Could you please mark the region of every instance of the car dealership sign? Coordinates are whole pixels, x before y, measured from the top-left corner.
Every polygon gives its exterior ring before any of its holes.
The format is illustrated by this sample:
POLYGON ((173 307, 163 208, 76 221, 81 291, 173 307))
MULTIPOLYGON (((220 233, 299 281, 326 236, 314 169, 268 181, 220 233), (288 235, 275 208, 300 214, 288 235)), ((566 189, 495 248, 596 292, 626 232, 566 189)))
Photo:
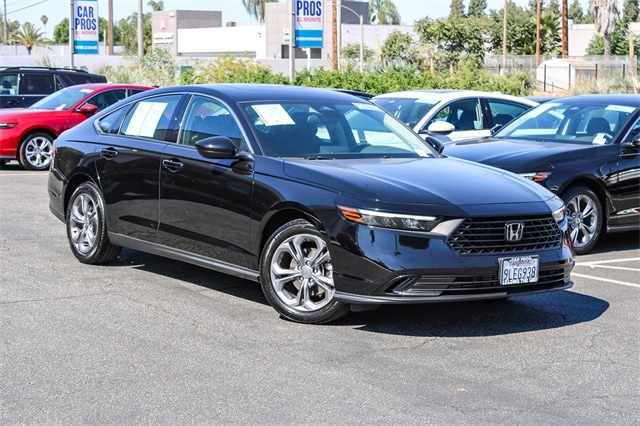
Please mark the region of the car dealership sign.
POLYGON ((321 48, 323 45, 323 0, 295 0, 295 37, 294 39, 295 47, 312 48, 321 48))
POLYGON ((98 11, 98 4, 97 0, 75 0, 73 8, 74 49, 74 54, 98 54, 99 40, 98 11))

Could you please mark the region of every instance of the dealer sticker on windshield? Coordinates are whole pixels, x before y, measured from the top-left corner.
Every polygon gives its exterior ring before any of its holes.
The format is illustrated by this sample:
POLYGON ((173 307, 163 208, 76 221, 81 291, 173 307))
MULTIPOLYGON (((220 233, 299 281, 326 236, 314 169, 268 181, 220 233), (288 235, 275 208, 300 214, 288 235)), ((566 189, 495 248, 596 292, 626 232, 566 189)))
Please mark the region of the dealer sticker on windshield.
POLYGON ((526 257, 519 257, 503 258, 499 259, 500 271, 500 284, 503 285, 534 283, 538 281, 539 260, 538 256, 528 256, 526 257))

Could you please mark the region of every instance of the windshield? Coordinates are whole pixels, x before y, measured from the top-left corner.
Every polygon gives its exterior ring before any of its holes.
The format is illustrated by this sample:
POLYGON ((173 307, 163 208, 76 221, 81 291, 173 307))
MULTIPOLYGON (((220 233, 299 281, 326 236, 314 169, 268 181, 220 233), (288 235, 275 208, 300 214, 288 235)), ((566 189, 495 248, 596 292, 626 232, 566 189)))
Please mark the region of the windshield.
POLYGON ((410 127, 414 127, 439 101, 435 100, 420 98, 388 97, 382 97, 378 98, 374 98, 370 101, 372 102, 385 110, 406 124, 410 127))
POLYGON ((579 103, 570 100, 566 101, 553 101, 545 103, 527 112, 513 121, 497 133, 495 137, 499 138, 520 139, 533 139, 543 141, 567 142, 602 145, 611 142, 616 136, 628 123, 638 108, 629 106, 609 104, 579 103))
POLYGON ((408 158, 434 156, 438 156, 423 140, 402 124, 376 106, 369 103, 340 103, 314 102, 285 102, 251 103, 245 105, 245 110, 263 152, 267 155, 281 157, 298 157, 331 158, 365 156, 370 157, 404 157, 408 158))
POLYGON ((33 109, 52 110, 68 110, 72 107, 79 101, 94 91, 92 89, 80 88, 72 86, 54 93, 44 98, 29 107, 33 109))

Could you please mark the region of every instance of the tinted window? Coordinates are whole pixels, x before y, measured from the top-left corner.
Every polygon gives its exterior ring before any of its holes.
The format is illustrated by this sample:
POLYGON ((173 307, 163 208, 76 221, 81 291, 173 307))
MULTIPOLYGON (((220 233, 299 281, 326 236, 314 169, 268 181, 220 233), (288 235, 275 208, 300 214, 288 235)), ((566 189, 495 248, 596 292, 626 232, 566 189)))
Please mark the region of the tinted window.
POLYGON ((99 112, 114 104, 120 100, 126 98, 126 89, 115 89, 101 92, 90 98, 87 102, 97 106, 99 112))
POLYGON ((454 125, 456 130, 481 130, 483 127, 483 122, 480 103, 478 98, 455 101, 447 105, 435 114, 437 115, 426 124, 426 128, 432 123, 436 121, 445 121, 454 125))
POLYGON ((228 109, 221 103, 211 98, 200 96, 194 96, 191 101, 187 109, 178 140, 178 144, 193 145, 199 140, 213 136, 226 136, 236 143, 237 148, 241 147, 242 134, 238 125, 228 109))
POLYGON ((12 74, 3 74, 0 78, 0 94, 5 95, 14 95, 17 93, 18 83, 18 73, 12 74))
POLYGON ((160 140, 168 140, 168 134, 173 127, 173 116, 182 95, 166 95, 151 98, 147 98, 136 103, 127 115, 124 121, 122 128, 121 133, 125 135, 142 137, 160 140))
POLYGON ((21 94, 31 95, 31 94, 35 95, 50 94, 56 91, 55 79, 53 74, 39 73, 32 74, 30 73, 25 73, 20 80, 20 85, 19 89, 21 94))
POLYGON ((119 133, 120 125, 125 114, 129 109, 125 107, 126 108, 121 108, 103 117, 98 121, 96 123, 100 131, 111 134, 115 134, 119 133))
POLYGON ((513 119, 529 109, 528 106, 507 101, 494 99, 487 99, 493 119, 494 124, 498 124, 505 125, 513 119))

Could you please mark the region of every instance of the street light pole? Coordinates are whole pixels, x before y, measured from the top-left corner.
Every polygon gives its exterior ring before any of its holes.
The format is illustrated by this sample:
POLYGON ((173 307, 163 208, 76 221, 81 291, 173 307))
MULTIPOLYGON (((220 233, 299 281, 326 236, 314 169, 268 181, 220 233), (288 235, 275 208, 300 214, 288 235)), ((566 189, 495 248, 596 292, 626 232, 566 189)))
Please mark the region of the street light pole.
POLYGON ((358 13, 350 7, 345 6, 340 3, 339 6, 351 12, 359 18, 360 34, 360 49, 359 53, 360 65, 360 72, 363 73, 364 55, 364 46, 363 23, 363 15, 358 13))

